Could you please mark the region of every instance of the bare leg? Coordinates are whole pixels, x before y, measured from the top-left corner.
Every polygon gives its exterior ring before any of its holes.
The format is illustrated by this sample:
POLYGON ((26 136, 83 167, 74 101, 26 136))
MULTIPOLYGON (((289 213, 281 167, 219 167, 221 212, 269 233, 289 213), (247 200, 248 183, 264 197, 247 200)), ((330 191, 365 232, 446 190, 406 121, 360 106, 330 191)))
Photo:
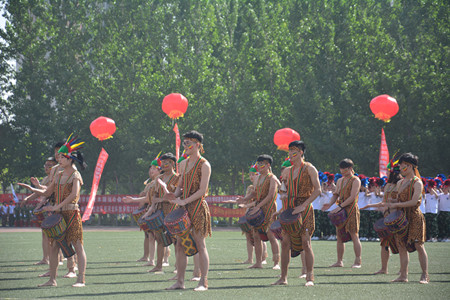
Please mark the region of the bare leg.
POLYGON ((71 286, 76 287, 84 287, 85 285, 85 276, 86 266, 87 260, 85 251, 82 243, 78 240, 74 245, 76 253, 77 253, 78 265, 78 277, 76 283, 71 286))
POLYGON ((156 241, 154 233, 152 231, 147 233, 148 239, 147 238, 148 254, 148 261, 150 261, 142 266, 154 266, 155 264, 155 259, 154 261, 155 255, 155 243, 156 241))
POLYGON ((75 262, 76 254, 67 259, 67 263, 68 273, 63 276, 65 278, 73 278, 77 277, 76 273, 75 272, 75 267, 76 263, 75 262))
POLYGON ((387 251, 386 248, 387 247, 381 246, 381 269, 373 274, 376 274, 374 275, 381 274, 388 274, 388 262, 390 254, 388 249, 387 251))
POLYGON ((353 266, 352 264, 352 268, 361 268, 361 250, 362 248, 358 233, 351 233, 351 236, 353 244, 355 256, 355 260, 353 266))
POLYGON ((249 264, 253 263, 253 248, 254 248, 251 242, 251 234, 253 233, 249 232, 251 233, 245 233, 246 237, 246 242, 248 258, 247 259, 243 264, 249 264))
POLYGON ((169 259, 168 261, 170 254, 170 249, 167 245, 167 247, 164 247, 164 253, 163 262, 162 266, 169 266, 169 259))
POLYGON ((283 238, 281 242, 281 275, 280 279, 272 284, 273 285, 286 285, 288 284, 287 277, 288 271, 288 267, 290 262, 291 244, 290 235, 283 231, 283 238))
POLYGON ((399 252, 400 260, 400 276, 396 279, 392 280, 392 282, 408 282, 408 270, 409 258, 409 254, 407 251, 405 246, 400 244, 401 243, 397 243, 399 252))
POLYGON ((428 258, 427 253, 425 249, 424 244, 415 243, 415 247, 418 253, 419 260, 422 270, 422 274, 419 282, 422 284, 427 284, 429 283, 428 264, 428 258))
POLYGON ((162 243, 158 242, 157 243, 157 261, 156 266, 152 269, 147 272, 161 272, 162 270, 163 261, 164 251, 164 247, 162 243))
POLYGON ((176 249, 176 254, 177 276, 177 282, 173 285, 166 290, 185 289, 184 283, 185 273, 187 262, 187 257, 185 254, 181 244, 181 240, 178 236, 177 238, 176 249))
POLYGON ((305 286, 313 286, 314 284, 314 272, 313 268, 314 264, 314 255, 311 244, 311 238, 308 232, 306 232, 302 237, 302 243, 305 254, 305 262, 307 273, 305 286))
POLYGON ((345 246, 339 234, 337 234, 337 262, 329 267, 343 267, 343 257, 345 249, 345 246))
POLYGON ((272 254, 272 258, 274 263, 273 269, 278 270, 280 269, 279 263, 280 259, 279 246, 278 241, 270 230, 269 230, 267 234, 271 245, 272 254))
POLYGON ((301 254, 302 268, 302 272, 300 276, 298 277, 301 278, 306 278, 307 272, 306 266, 306 262, 305 251, 302 251, 301 254))
MULTIPOLYGON (((267 264, 266 259, 268 256, 267 250, 267 246, 266 242, 261 241, 262 245, 262 265, 267 264)), ((259 234, 258 235, 259 237, 259 234)), ((255 242, 256 244, 256 241, 255 242)))
POLYGON ((57 270, 59 263, 58 255, 60 250, 56 242, 53 242, 49 248, 50 252, 49 260, 50 268, 50 277, 49 281, 43 284, 38 285, 38 287, 53 286, 57 286, 56 280, 57 270))
POLYGON ((201 234, 197 232, 193 232, 192 234, 197 246, 198 252, 198 257, 201 275, 201 278, 198 285, 194 290, 195 291, 206 291, 208 288, 208 284, 207 277, 209 269, 209 255, 206 247, 205 238, 201 234))
POLYGON ((48 264, 49 262, 49 245, 48 247, 49 241, 47 236, 42 230, 42 242, 43 256, 42 260, 36 263, 35 264, 35 265, 39 265, 48 264))
POLYGON ((194 255, 193 258, 194 265, 193 276, 190 280, 191 281, 200 281, 201 273, 200 262, 199 253, 198 253, 194 255))
POLYGON ((262 264, 263 258, 263 244, 257 231, 255 230, 253 230, 254 240, 255 247, 255 251, 256 263, 253 265, 248 268, 263 268, 262 264))
POLYGON ((145 236, 144 241, 144 252, 143 257, 137 260, 138 262, 145 261, 149 261, 149 234, 145 232, 144 231, 145 236))

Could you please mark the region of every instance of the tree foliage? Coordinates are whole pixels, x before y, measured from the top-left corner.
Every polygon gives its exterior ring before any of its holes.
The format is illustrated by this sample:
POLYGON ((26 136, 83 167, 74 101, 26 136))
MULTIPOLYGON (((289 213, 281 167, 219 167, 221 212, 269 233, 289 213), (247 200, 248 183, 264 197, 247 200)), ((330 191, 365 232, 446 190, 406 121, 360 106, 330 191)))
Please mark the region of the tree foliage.
POLYGON ((241 174, 260 153, 274 155, 276 172, 286 154, 277 150, 272 141, 274 132, 285 126, 298 131, 307 145, 307 157, 318 169, 336 171, 337 162, 347 156, 354 160, 360 173, 376 175, 381 127, 385 128, 390 150, 411 151, 420 157, 422 172, 429 175, 449 171, 450 163, 446 151, 449 145, 448 124, 450 105, 448 97, 449 7, 445 1, 310 0, 250 1, 225 0, 205 1, 38 1, 3 1, 8 21, 6 29, 2 31, 0 76, 3 95, 0 105, 2 116, 0 126, 1 180, 4 184, 41 173, 44 159, 52 154, 52 145, 75 130, 88 142, 84 152, 91 168, 83 175, 88 189, 98 153, 103 145, 110 155, 102 178, 108 192, 132 193, 140 190, 150 162, 159 151, 174 151, 173 122, 160 110, 163 96, 173 92, 183 93, 189 100, 188 113, 178 121, 181 132, 195 129, 205 134, 205 156, 212 164, 211 188, 214 193, 244 192, 239 184, 241 174), (372 117, 368 104, 373 97, 385 92, 398 100, 400 110, 390 123, 384 124, 372 117), (118 129, 114 138, 101 144, 90 135, 89 122, 102 115, 115 119, 118 129), (11 59, 17 60, 18 70, 12 70, 5 62, 11 59))

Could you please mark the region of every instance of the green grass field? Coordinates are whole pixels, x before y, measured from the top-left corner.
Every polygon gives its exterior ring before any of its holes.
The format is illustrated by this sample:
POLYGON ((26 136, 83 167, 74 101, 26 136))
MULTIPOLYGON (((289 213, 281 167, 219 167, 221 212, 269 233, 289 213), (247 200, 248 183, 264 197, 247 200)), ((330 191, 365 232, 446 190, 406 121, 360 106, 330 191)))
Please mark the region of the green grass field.
MULTIPOLYGON (((289 286, 270 286, 272 282, 276 281, 279 271, 272 270, 270 262, 263 270, 249 270, 241 262, 246 259, 245 238, 237 231, 227 231, 213 232, 213 237, 206 240, 210 256, 209 291, 204 293, 193 292, 196 282, 186 282, 186 291, 164 291, 172 283, 167 280, 173 276, 174 255, 170 257, 171 266, 166 268, 165 274, 152 274, 145 272, 149 269, 134 261, 142 256, 143 248, 143 233, 136 231, 101 232, 87 231, 84 235, 87 258, 86 287, 77 289, 71 287, 75 280, 62 278, 66 271, 66 265, 60 267, 57 288, 36 288, 37 284, 47 281, 37 276, 45 271, 48 266, 34 266, 33 263, 41 259, 41 232, 12 233, 12 232, 0 233, 0 298, 92 299, 141 299, 145 298, 168 299, 274 299, 295 299, 301 297, 324 299, 390 299, 394 298, 437 299, 448 299, 450 294, 450 243, 427 243, 426 247, 429 257, 430 285, 422 285, 418 283, 421 272, 416 253, 411 254, 409 283, 389 283, 394 279, 399 268, 398 255, 392 256, 389 265, 390 275, 370 275, 380 268, 380 243, 370 242, 363 242, 363 267, 359 269, 350 269, 354 257, 351 243, 347 245, 344 261, 345 268, 327 268, 336 259, 335 242, 321 241, 313 241, 313 248, 315 255, 315 287, 304 288, 304 279, 299 279, 301 263, 299 257, 292 260, 289 272, 289 286)), ((192 260, 190 258, 186 277, 190 278, 192 271, 192 260)))

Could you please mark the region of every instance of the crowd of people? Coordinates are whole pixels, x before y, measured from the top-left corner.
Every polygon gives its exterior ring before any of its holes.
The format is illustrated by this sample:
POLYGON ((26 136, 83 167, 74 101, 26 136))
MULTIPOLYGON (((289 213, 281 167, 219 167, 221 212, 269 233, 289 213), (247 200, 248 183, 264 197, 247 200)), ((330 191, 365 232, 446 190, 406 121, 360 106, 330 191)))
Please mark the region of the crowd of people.
MULTIPOLYGON (((246 208, 246 214, 238 221, 245 235, 248 255, 246 262, 253 269, 263 268, 268 258, 266 240, 271 244, 273 269, 280 270, 280 278, 272 285, 288 285, 288 271, 291 258, 300 256, 302 263, 302 277, 307 287, 314 286, 314 268, 315 258, 311 240, 317 228, 318 216, 327 216, 335 227, 337 261, 329 267, 343 267, 343 257, 346 242, 352 241, 355 258, 351 268, 362 268, 362 246, 359 235, 361 209, 378 210, 384 216, 372 224, 381 239, 381 268, 376 274, 387 273, 387 262, 391 253, 399 255, 401 268, 396 282, 408 282, 409 253, 417 250, 422 273, 419 282, 425 284, 429 282, 427 254, 424 245, 426 238, 426 222, 420 207, 426 192, 436 199, 448 195, 450 180, 443 175, 423 180, 418 172, 418 157, 410 153, 405 153, 392 159, 388 167, 389 175, 384 178, 368 178, 363 175, 355 174, 353 160, 346 158, 339 163, 340 174, 318 172, 310 162, 305 161, 306 146, 303 141, 294 141, 289 144, 289 158, 283 163, 281 175, 277 177, 272 171, 273 158, 269 155, 261 154, 248 172, 253 185, 248 187, 246 194, 228 202, 246 208)), ((196 131, 190 131, 183 135, 184 154, 178 161, 172 153, 159 154, 150 164, 149 179, 143 192, 137 197, 126 197, 121 200, 125 203, 140 203, 140 208, 132 215, 144 232, 144 256, 138 260, 153 268, 148 272, 162 272, 164 267, 168 266, 169 246, 173 244, 176 257, 174 283, 166 289, 172 290, 185 288, 185 274, 188 257, 193 256, 194 266, 192 281, 199 281, 195 291, 208 291, 209 254, 206 245, 206 238, 211 236, 211 216, 206 199, 211 171, 211 165, 203 156, 203 135, 196 131)), ((33 192, 17 205, 22 207, 35 198, 40 200, 35 209, 43 232, 42 236, 43 258, 38 264, 50 264, 49 272, 40 275, 51 279, 39 286, 56 286, 56 273, 63 255, 67 260, 68 271, 65 277, 77 277, 74 287, 85 287, 85 273, 87 261, 83 245, 83 232, 78 202, 83 181, 75 163, 83 170, 85 166, 80 150, 82 144, 77 137, 70 136, 66 142, 55 145, 55 156, 45 161, 46 176, 40 183, 35 177, 31 178, 32 185, 18 183, 33 192)))

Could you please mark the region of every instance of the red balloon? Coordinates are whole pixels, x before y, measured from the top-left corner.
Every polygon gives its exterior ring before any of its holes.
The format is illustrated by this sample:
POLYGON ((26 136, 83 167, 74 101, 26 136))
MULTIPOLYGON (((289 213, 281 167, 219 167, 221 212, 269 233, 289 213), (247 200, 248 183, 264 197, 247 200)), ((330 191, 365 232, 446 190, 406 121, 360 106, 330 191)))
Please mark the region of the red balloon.
POLYGON ((384 94, 376 97, 371 100, 370 104, 370 108, 373 113, 377 119, 383 120, 385 122, 389 122, 391 118, 397 114, 399 110, 399 107, 397 101, 392 97, 388 95, 384 94))
POLYGON ((116 126, 114 120, 111 119, 106 117, 101 116, 93 121, 90 125, 90 130, 92 135, 97 138, 101 141, 111 138, 113 134, 114 134, 116 130, 116 126))
POLYGON ((188 105, 188 101, 184 95, 177 93, 173 93, 164 97, 162 104, 162 108, 163 112, 167 114, 171 119, 176 119, 180 117, 183 117, 185 112, 186 112, 188 105))
POLYGON ((274 135, 274 141, 275 145, 277 145, 280 150, 288 151, 289 149, 288 145, 293 141, 298 140, 300 140, 300 134, 294 130, 289 128, 282 128, 284 129, 277 130, 275 134, 274 135))

